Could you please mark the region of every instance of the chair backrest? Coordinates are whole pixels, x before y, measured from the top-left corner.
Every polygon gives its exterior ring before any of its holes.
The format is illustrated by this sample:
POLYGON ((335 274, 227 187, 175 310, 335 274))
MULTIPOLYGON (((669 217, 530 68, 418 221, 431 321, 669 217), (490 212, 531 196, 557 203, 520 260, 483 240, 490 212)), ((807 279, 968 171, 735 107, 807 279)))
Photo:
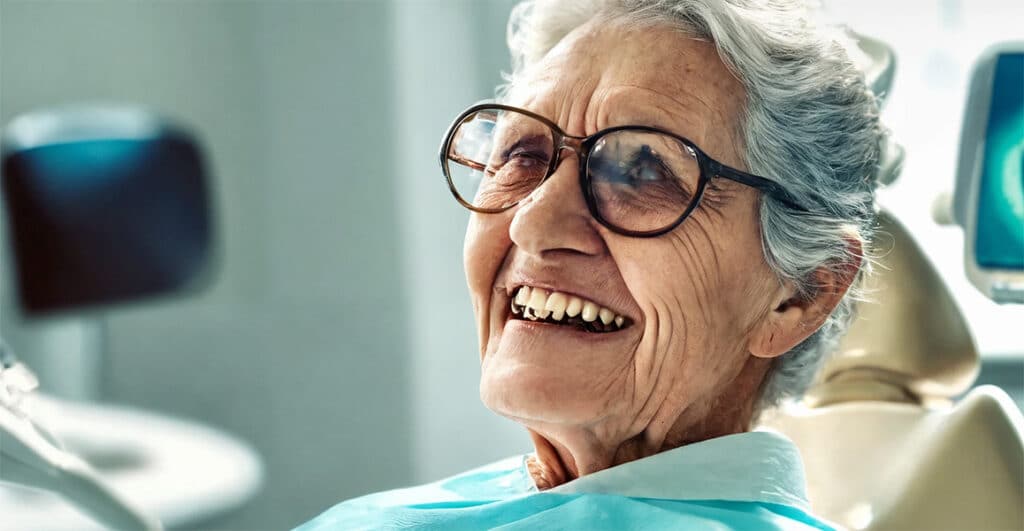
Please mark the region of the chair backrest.
POLYGON ((990 386, 978 387, 954 405, 951 400, 969 388, 978 373, 978 355, 964 319, 947 289, 905 228, 886 211, 879 217, 878 267, 868 283, 872 302, 861 304, 857 320, 833 357, 828 360, 802 403, 765 413, 763 424, 792 438, 803 454, 811 503, 816 514, 853 529, 1024 529, 1024 418, 1003 390, 990 386))

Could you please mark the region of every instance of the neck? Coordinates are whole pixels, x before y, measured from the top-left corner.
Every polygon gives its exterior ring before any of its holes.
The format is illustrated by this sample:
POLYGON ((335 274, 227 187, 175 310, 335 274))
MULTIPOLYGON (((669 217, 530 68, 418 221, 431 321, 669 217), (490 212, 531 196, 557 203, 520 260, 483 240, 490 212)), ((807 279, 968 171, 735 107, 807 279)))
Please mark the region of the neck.
POLYGON ((537 453, 527 461, 527 467, 540 491, 552 488, 585 475, 692 443, 741 432, 749 431, 756 397, 764 376, 763 370, 753 378, 744 378, 745 369, 733 383, 749 383, 738 387, 750 389, 749 393, 740 392, 737 397, 737 387, 729 386, 729 396, 716 396, 709 400, 690 404, 669 422, 660 411, 639 434, 611 444, 593 428, 542 425, 530 426, 528 430, 537 453))

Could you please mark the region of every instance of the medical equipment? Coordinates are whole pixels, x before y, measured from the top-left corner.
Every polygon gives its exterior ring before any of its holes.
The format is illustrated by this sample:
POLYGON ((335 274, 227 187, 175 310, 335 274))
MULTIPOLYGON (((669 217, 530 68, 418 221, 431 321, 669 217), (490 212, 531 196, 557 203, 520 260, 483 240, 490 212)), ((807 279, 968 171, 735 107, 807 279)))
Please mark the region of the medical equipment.
MULTIPOLYGON (((26 315, 37 316, 197 289, 209 279, 212 232, 206 175, 199 145, 189 132, 141 108, 108 105, 72 107, 29 113, 13 120, 2 138, 3 197, 7 212, 17 273, 19 300, 26 315)), ((62 448, 61 443, 33 418, 24 398, 39 385, 33 373, 4 346, 0 348, 0 480, 56 491, 104 525, 120 529, 161 529, 160 522, 135 507, 108 486, 86 462, 62 448)))
POLYGON ((988 297, 998 302, 1024 303, 1024 41, 999 44, 988 49, 977 62, 972 73, 962 130, 953 207, 953 220, 965 230, 965 264, 968 279, 988 297))
POLYGON ((57 492, 104 524, 117 529, 161 529, 160 522, 134 507, 120 494, 109 488, 88 463, 62 448, 61 443, 42 426, 33 421, 29 412, 21 407, 25 394, 33 391, 37 383, 31 372, 22 364, 15 362, 0 368, 0 458, 0 480, 7 481, 57 492))

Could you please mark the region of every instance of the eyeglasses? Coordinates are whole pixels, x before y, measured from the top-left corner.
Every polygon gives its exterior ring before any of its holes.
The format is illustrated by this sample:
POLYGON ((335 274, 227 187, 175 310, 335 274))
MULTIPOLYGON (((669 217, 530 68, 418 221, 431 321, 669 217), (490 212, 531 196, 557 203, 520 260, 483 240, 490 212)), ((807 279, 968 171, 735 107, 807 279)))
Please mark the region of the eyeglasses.
POLYGON ((553 121, 529 111, 505 105, 486 103, 472 106, 458 116, 448 130, 440 151, 440 161, 451 192, 464 207, 479 213, 499 213, 513 207, 542 185, 560 165, 562 150, 575 151, 579 164, 579 181, 590 212, 600 223, 616 233, 636 237, 654 237, 667 233, 683 222, 698 205, 710 179, 719 176, 756 188, 796 210, 806 211, 778 183, 727 166, 713 159, 686 138, 658 128, 645 126, 622 126, 605 129, 586 137, 567 136, 553 121))

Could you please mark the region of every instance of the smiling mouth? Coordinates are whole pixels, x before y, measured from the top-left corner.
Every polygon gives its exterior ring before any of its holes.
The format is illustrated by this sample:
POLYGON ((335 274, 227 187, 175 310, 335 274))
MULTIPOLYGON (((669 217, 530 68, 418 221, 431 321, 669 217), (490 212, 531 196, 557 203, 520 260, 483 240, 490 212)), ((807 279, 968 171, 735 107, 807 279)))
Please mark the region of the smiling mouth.
POLYGON ((571 327, 589 332, 598 333, 614 332, 627 327, 631 324, 629 319, 591 301, 564 293, 526 286, 520 286, 511 301, 511 318, 571 327))

